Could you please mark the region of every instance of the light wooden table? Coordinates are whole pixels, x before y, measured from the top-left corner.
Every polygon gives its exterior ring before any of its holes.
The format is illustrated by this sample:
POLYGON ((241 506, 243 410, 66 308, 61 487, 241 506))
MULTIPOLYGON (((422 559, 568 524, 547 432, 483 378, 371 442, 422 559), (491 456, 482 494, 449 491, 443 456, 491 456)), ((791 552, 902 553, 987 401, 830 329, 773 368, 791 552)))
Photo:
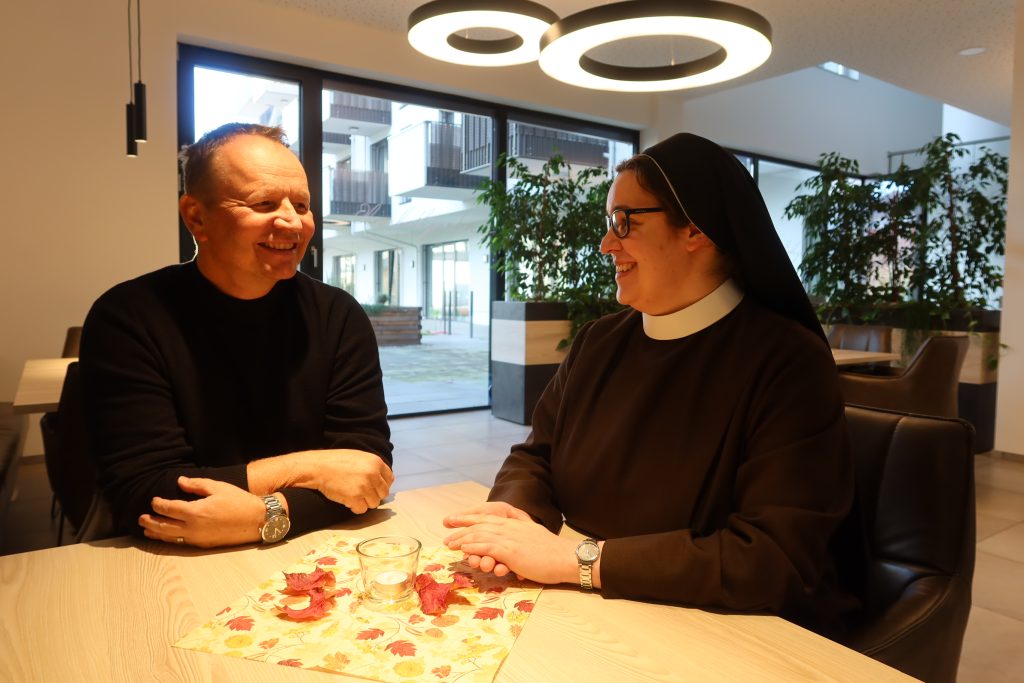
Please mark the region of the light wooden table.
POLYGON ((862 351, 846 349, 832 349, 832 353, 837 366, 871 363, 888 363, 899 359, 901 354, 895 353, 862 351))
MULTIPOLYGON (((218 551, 205 551, 125 538, 0 557, 0 681, 324 681, 355 680, 350 678, 174 648, 173 643, 260 582, 280 571, 326 540, 334 531, 313 532, 270 547, 250 546, 218 551)), ((748 681, 788 683, 811 680, 874 682, 913 680, 895 670, 776 617, 717 614, 700 610, 603 598, 568 586, 545 589, 497 677, 498 682, 748 681)), ((390 533, 414 535, 427 545, 438 544, 446 532, 440 521, 445 513, 484 501, 487 490, 478 484, 465 482, 397 493, 393 501, 345 526, 346 533, 362 536, 390 533)))
POLYGON ((78 358, 55 358, 26 360, 16 391, 13 407, 14 412, 20 414, 53 412, 57 410, 67 366, 78 358))

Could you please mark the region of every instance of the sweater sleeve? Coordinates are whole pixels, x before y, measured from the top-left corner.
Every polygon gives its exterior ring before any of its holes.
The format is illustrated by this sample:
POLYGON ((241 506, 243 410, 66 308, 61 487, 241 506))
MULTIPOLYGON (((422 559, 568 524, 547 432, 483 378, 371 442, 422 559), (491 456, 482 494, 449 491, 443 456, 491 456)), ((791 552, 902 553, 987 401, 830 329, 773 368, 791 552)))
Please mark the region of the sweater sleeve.
POLYGON ((769 611, 809 622, 815 596, 820 598, 829 568, 828 543, 852 505, 853 476, 847 448, 843 407, 830 354, 816 347, 792 354, 764 374, 763 383, 750 389, 755 394, 749 424, 745 425, 746 454, 736 474, 733 504, 722 527, 704 532, 688 529, 606 540, 601 561, 602 592, 606 597, 665 601, 748 611, 769 611))
POLYGON ((511 446, 511 451, 496 476, 494 484, 488 496, 488 501, 503 501, 525 511, 538 522, 557 534, 563 523, 563 516, 557 503, 551 469, 551 456, 566 384, 577 356, 592 325, 588 322, 578 333, 568 354, 543 392, 532 415, 532 429, 525 442, 511 446))
MULTIPOLYGON (((377 344, 369 318, 360 306, 344 296, 346 304, 339 307, 343 327, 330 370, 330 379, 324 417, 324 447, 330 449, 355 449, 377 454, 391 467, 393 459, 377 344)), ((318 491, 298 488, 289 488, 282 491, 289 503, 294 534, 325 527, 355 516, 348 508, 327 498, 318 491)))
POLYGON ((81 341, 80 360, 83 392, 89 429, 89 447, 99 469, 99 484, 112 509, 115 525, 123 533, 142 534, 137 521, 140 515, 151 511, 150 500, 156 496, 172 499, 195 499, 181 491, 176 482, 179 476, 212 478, 246 489, 246 464, 234 464, 216 467, 199 465, 178 416, 165 362, 154 339, 161 332, 143 325, 133 298, 116 289, 97 300, 86 318, 81 341))

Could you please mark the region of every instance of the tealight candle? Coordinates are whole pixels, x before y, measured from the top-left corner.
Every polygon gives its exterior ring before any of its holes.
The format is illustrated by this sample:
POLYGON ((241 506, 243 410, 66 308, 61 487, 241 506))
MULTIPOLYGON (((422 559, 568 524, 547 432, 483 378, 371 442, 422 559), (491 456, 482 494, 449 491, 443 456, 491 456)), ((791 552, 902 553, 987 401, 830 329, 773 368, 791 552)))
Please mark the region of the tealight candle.
POLYGON ((409 583, 410 579, 409 574, 403 571, 395 570, 381 572, 374 577, 372 589, 374 593, 383 597, 389 597, 391 598, 403 595, 409 591, 409 583))

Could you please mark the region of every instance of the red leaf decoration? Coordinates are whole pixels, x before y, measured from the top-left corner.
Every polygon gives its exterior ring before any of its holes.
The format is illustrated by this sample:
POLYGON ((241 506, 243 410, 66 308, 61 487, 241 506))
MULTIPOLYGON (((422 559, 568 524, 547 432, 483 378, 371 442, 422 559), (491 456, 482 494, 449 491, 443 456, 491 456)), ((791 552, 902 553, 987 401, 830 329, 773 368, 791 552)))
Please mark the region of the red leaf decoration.
POLYGON ((425 620, 423 616, 417 614, 413 614, 408 618, 408 623, 412 624, 416 624, 421 622, 425 620))
POLYGON ((340 597, 348 595, 352 593, 351 589, 347 587, 343 587, 334 592, 336 597, 340 597))
POLYGON ((416 650, 415 646, 412 642, 405 640, 397 640, 388 644, 385 649, 397 656, 404 656, 408 657, 416 655, 416 650))
POLYGON ((451 668, 448 664, 443 666, 434 668, 432 672, 436 677, 440 678, 444 678, 448 676, 451 672, 451 668))
POLYGON ((495 619, 502 616, 504 612, 501 608, 483 607, 478 609, 474 616, 474 619, 489 620, 495 619))
POLYGON ((279 638, 274 638, 266 640, 259 643, 259 646, 264 649, 271 649, 279 642, 279 638))
POLYGON ((303 666, 300 660, 294 659, 287 659, 276 662, 280 665, 300 668, 303 666))
POLYGON ((316 560, 316 565, 337 565, 337 558, 329 556, 325 556, 316 560))
POLYGON ((429 572, 441 570, 444 567, 440 564, 436 563, 432 563, 427 565, 423 568, 424 572, 429 572))
POLYGON ((226 607, 217 613, 217 617, 218 616, 227 612, 231 611, 231 607, 229 606, 230 607, 226 607))
POLYGON ((378 628, 370 628, 362 631, 356 636, 357 640, 374 640, 384 635, 384 631, 378 628))
POLYGON ((248 616, 239 616, 228 621, 226 625, 230 630, 239 631, 250 631, 254 625, 254 619, 248 616))
POLYGON ((532 612, 534 605, 533 601, 529 600, 521 600, 514 605, 520 611, 526 613, 532 612))
POLYGON ((418 589, 420 600, 421 611, 425 614, 438 616, 444 614, 447 608, 447 599, 452 587, 451 583, 439 584, 430 577, 430 581, 418 589))
POLYGON ((451 583, 438 583, 431 574, 425 572, 415 576, 414 587, 419 594, 421 611, 425 614, 436 616, 444 615, 449 604, 468 604, 464 598, 455 594, 454 590, 458 588, 466 588, 472 586, 473 582, 470 576, 464 573, 453 573, 451 583))
POLYGON ((334 606, 334 596, 333 592, 327 593, 321 588, 314 588, 309 591, 310 601, 309 605, 302 609, 297 610, 285 605, 278 606, 284 616, 292 620, 303 621, 313 620, 321 618, 334 606))
POLYGON ((323 588, 335 585, 335 577, 333 573, 318 567, 310 573, 289 573, 283 572, 287 586, 283 592, 294 595, 302 595, 315 588, 323 589, 323 588))

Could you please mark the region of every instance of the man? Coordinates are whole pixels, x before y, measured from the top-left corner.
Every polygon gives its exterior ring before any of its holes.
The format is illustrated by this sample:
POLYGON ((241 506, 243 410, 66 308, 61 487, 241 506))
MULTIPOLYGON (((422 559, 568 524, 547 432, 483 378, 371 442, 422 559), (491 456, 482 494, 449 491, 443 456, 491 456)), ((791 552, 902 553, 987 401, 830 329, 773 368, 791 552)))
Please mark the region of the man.
POLYGON ((364 312, 351 296, 296 272, 315 229, 306 176, 300 162, 285 145, 282 129, 250 124, 228 124, 209 133, 182 153, 185 188, 179 212, 198 245, 195 261, 158 270, 112 288, 96 301, 85 322, 80 356, 92 451, 100 471, 100 484, 119 530, 167 542, 208 547, 281 539, 291 529, 292 533, 318 528, 378 506, 393 483, 391 447, 375 336, 364 312))

